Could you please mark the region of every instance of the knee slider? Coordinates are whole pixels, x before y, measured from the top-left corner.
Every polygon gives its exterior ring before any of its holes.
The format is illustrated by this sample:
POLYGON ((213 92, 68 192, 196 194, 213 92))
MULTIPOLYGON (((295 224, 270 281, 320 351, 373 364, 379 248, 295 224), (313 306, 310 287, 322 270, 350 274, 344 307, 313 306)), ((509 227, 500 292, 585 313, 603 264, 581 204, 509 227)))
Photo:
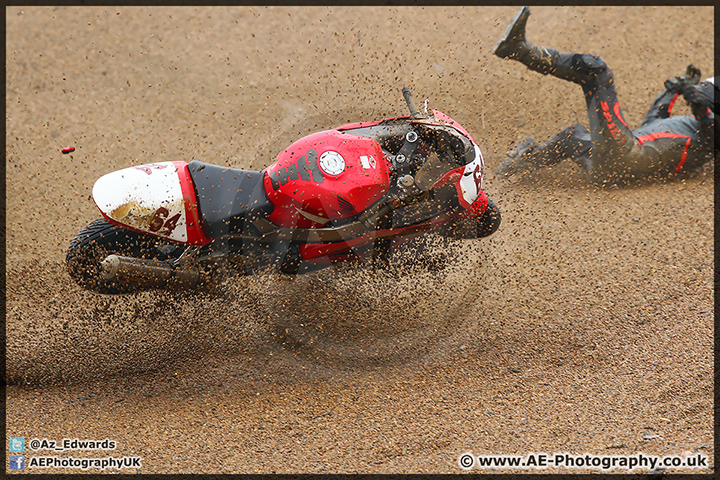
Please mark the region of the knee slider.
POLYGON ((573 57, 573 66, 575 70, 584 75, 596 75, 606 70, 607 66, 605 62, 599 56, 590 54, 578 54, 573 57))

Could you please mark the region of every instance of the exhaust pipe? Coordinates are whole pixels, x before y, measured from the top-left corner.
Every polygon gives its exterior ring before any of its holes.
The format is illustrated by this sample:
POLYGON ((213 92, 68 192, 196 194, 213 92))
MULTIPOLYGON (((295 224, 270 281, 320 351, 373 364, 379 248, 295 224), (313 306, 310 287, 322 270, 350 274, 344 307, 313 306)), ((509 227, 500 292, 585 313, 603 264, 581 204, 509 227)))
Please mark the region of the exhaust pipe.
POLYGON ((203 276, 197 268, 191 268, 175 267, 167 262, 160 262, 156 260, 144 259, 114 255, 109 255, 101 264, 101 274, 105 280, 123 283, 138 283, 149 286, 162 286, 171 281, 178 284, 191 287, 195 286, 203 280, 203 276))

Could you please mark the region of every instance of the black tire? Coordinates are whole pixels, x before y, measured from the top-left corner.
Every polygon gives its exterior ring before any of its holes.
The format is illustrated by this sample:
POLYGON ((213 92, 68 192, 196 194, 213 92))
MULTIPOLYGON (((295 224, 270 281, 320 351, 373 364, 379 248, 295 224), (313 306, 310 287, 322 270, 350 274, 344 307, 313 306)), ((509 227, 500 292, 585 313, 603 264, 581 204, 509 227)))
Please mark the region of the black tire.
POLYGON ((476 226, 476 232, 477 238, 481 238, 486 237, 494 233, 499 228, 501 221, 501 216, 500 211, 493 201, 488 198, 488 206, 482 216, 477 219, 476 226))
POLYGON ((164 260, 178 256, 184 248, 149 236, 127 230, 111 224, 104 219, 99 219, 86 226, 71 242, 66 257, 66 261, 69 274, 81 287, 101 293, 125 293, 142 289, 137 285, 107 281, 100 275, 100 262, 111 254, 141 258, 164 260))
POLYGON ((491 235, 499 228, 501 221, 501 215, 499 209, 492 200, 488 200, 488 206, 484 213, 479 217, 475 218, 466 218, 453 221, 448 223, 439 233, 446 237, 456 239, 468 239, 483 238, 491 235))

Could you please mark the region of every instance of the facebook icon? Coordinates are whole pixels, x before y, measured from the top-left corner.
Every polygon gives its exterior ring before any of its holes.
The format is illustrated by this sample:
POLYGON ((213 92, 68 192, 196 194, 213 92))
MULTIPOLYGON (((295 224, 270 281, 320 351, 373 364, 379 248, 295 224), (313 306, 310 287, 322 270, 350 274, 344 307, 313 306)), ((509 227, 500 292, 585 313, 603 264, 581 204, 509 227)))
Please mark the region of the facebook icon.
POLYGON ((10 469, 13 470, 24 470, 25 464, 25 460, 24 455, 10 455, 10 469))

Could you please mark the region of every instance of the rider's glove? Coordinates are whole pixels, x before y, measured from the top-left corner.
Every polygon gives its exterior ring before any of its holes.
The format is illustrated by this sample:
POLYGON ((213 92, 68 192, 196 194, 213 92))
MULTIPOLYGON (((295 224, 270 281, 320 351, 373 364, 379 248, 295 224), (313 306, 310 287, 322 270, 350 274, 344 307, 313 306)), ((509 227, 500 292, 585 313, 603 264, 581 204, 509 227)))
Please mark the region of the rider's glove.
POLYGON ((713 88, 703 88, 703 86, 690 85, 682 88, 680 91, 688 105, 698 107, 702 109, 709 109, 714 110, 713 88))
POLYGON ((700 69, 690 64, 683 75, 666 80, 664 85, 667 90, 672 93, 682 93, 683 88, 690 86, 696 85, 700 82, 701 73, 700 69))

